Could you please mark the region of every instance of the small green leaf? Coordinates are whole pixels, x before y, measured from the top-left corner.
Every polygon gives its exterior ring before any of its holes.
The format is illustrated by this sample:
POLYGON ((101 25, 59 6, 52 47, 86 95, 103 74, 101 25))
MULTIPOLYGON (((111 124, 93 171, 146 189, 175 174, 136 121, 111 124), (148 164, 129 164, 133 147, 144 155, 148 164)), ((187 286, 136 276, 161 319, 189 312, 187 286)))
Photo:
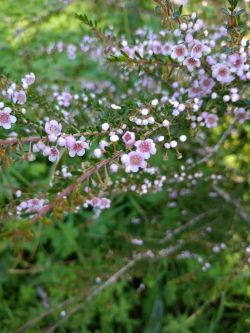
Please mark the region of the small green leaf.
POLYGON ((242 9, 237 12, 235 14, 236 17, 241 15, 242 14, 246 12, 244 11, 246 10, 242 9))
POLYGON ((221 12, 226 16, 229 16, 229 13, 226 8, 221 8, 221 12))

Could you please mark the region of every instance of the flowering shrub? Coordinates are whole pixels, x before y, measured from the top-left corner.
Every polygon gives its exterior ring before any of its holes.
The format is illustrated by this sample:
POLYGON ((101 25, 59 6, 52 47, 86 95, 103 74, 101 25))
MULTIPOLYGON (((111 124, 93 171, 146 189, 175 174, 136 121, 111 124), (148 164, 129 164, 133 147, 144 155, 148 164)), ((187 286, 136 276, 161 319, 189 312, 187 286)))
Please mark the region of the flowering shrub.
MULTIPOLYGON (((2 178, 4 191, 0 216, 2 233, 14 241, 36 239, 41 231, 35 226, 55 233, 52 224, 73 219, 93 222, 93 230, 103 218, 101 236, 108 234, 110 220, 119 224, 121 216, 127 216, 133 226, 124 232, 124 238, 132 247, 129 253, 132 257, 125 267, 124 272, 142 260, 155 260, 175 254, 179 261, 191 259, 197 263, 201 272, 207 272, 211 269, 210 256, 227 251, 227 240, 222 237, 231 225, 230 217, 235 214, 237 222, 249 223, 248 209, 245 203, 250 197, 245 191, 248 179, 246 173, 236 171, 249 163, 249 150, 243 143, 247 136, 249 113, 250 48, 246 35, 246 15, 235 0, 228 0, 229 8, 222 8, 221 16, 224 21, 221 25, 207 23, 194 12, 189 14, 180 2, 155 0, 156 6, 155 11, 161 19, 161 28, 156 31, 150 27, 138 27, 127 35, 116 32, 114 28, 101 29, 98 23, 84 15, 76 14, 75 20, 90 30, 78 43, 57 41, 40 47, 39 54, 50 59, 59 53, 65 57, 64 50, 74 72, 74 77, 67 80, 66 69, 64 75, 66 80, 49 82, 30 70, 15 82, 7 73, 1 76, 0 107, 0 152, 2 169, 8 173, 8 168, 14 177, 8 190, 8 176, 2 178), (214 229, 209 225, 200 230, 197 223, 204 220, 213 221, 219 216, 226 225, 222 231, 219 226, 214 243, 208 245, 210 252, 200 256, 198 238, 204 237, 204 243, 209 243, 207 237, 214 229), (82 79, 77 62, 88 61, 107 73, 106 77, 97 77, 95 81, 82 79), (142 221, 150 223, 145 239, 133 231, 142 221), (195 236, 182 237, 166 248, 166 243, 172 241, 188 228, 194 228, 195 236), (158 218, 158 208, 163 211, 167 207, 167 214, 158 218), (131 202, 136 214, 128 208, 127 201, 131 202), (22 170, 28 170, 28 181, 22 174, 22 170), (137 246, 145 250, 132 253, 137 246), (162 220, 154 227, 155 219, 162 220), (45 180, 37 182, 37 175, 45 180), (244 157, 237 159, 237 153, 244 157), (192 248, 192 241, 198 245, 192 248), (157 203, 155 198, 159 198, 159 208, 157 203), (176 211, 176 207, 180 208, 180 214, 176 211)), ((51 243, 65 259, 74 253, 67 243, 72 245, 80 261, 84 263, 82 255, 74 243, 79 231, 70 224, 61 227, 63 234, 70 235, 67 241, 51 243)), ((93 295, 117 281, 123 273, 118 270, 117 274, 93 291, 93 295)), ((246 238, 241 255, 242 261, 249 262, 246 238)), ((112 257, 117 245, 111 245, 106 257, 112 257)), ((115 225, 111 232, 119 232, 120 226, 115 225)), ((63 310, 59 315, 64 318, 67 313, 63 310)), ((101 278, 96 278, 96 285, 101 284, 101 278)), ((144 287, 142 282, 138 288, 141 293, 144 287)), ((58 329, 56 323, 51 332, 58 329)), ((238 271, 246 268, 239 266, 238 271)), ((75 311, 71 308, 68 315, 75 311)), ((25 331, 26 325, 20 331, 25 331)))
MULTIPOLYGON (((19 85, 5 81, 2 96, 0 116, 0 124, 3 129, 1 143, 3 154, 9 154, 11 159, 19 159, 22 150, 22 157, 32 163, 40 153, 51 162, 55 163, 53 181, 50 185, 61 182, 56 173, 62 159, 68 160, 74 157, 76 169, 82 164, 82 175, 78 179, 74 175, 74 165, 70 167, 71 175, 69 185, 58 191, 56 196, 49 196, 42 193, 34 193, 40 197, 39 205, 35 204, 35 208, 17 209, 17 214, 38 212, 30 215, 31 221, 36 221, 48 215, 58 198, 68 200, 72 192, 77 188, 83 194, 76 206, 72 205, 70 209, 77 211, 96 196, 102 197, 111 194, 120 178, 126 179, 125 173, 137 173, 134 183, 140 183, 132 189, 140 194, 142 185, 149 192, 158 176, 145 184, 145 172, 147 167, 155 167, 152 155, 162 154, 164 162, 168 157, 169 151, 174 151, 178 159, 184 157, 180 150, 185 149, 197 142, 197 137, 209 134, 204 129, 217 127, 221 121, 231 123, 235 121, 242 123, 249 118, 247 109, 243 107, 250 75, 248 59, 249 55, 248 42, 244 39, 243 30, 236 29, 239 25, 235 22, 232 26, 212 27, 208 30, 202 20, 197 18, 195 14, 182 16, 182 5, 174 13, 171 3, 158 1, 166 25, 170 24, 173 12, 173 31, 162 30, 157 34, 147 30, 136 31, 135 35, 139 36, 134 47, 123 37, 120 42, 117 36, 103 33, 85 16, 78 16, 83 22, 93 27, 96 37, 104 43, 102 53, 106 53, 112 62, 118 62, 124 68, 123 77, 129 81, 135 70, 140 69, 140 79, 158 81, 158 88, 152 90, 153 99, 148 98, 126 105, 126 93, 122 100, 114 95, 111 100, 119 105, 112 104, 104 97, 98 101, 100 109, 109 110, 113 118, 109 120, 99 116, 100 112, 93 116, 88 109, 82 110, 86 98, 83 94, 64 91, 60 94, 52 94, 51 106, 55 111, 50 110, 43 112, 39 104, 33 102, 29 92, 31 85, 35 91, 35 73, 26 74, 19 85), (93 176, 97 176, 98 183, 88 187, 85 181, 89 182, 93 176), (83 121, 85 117, 89 117, 86 126, 83 121), (32 113, 37 113, 35 119, 31 120, 32 113), (7 149, 14 145, 15 151, 7 149), (194 130, 194 134, 190 136, 190 130, 194 130), (225 38, 229 40, 227 47, 225 38), (115 177, 108 174, 116 173, 115 177), (83 190, 86 185, 88 190, 83 190)), ((237 11, 233 3, 230 13, 224 13, 228 17, 234 15, 240 20, 241 11, 237 11)), ((34 198, 25 199, 20 195, 18 207, 24 206, 34 198)), ((149 87, 138 86, 138 94, 146 92, 149 87)), ((129 176, 126 191, 131 190, 129 176)), ((131 100, 137 97, 132 93, 131 100)), ((94 209, 100 206, 93 204, 94 209)), ((186 152, 186 158, 191 158, 186 152)), ((120 190, 124 192, 124 185, 120 190)))

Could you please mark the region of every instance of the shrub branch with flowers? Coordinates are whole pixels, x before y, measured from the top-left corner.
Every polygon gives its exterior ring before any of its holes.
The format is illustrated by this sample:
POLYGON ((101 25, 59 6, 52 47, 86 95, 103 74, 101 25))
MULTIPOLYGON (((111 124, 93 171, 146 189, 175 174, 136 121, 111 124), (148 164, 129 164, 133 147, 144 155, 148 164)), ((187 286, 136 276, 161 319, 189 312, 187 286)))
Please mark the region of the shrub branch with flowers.
MULTIPOLYGON (((0 214, 2 233, 14 240, 24 238, 31 241, 36 233, 33 228, 36 223, 46 229, 46 224, 56 223, 73 216, 80 216, 84 212, 94 220, 101 218, 113 210, 118 219, 127 214, 125 207, 127 198, 132 193, 131 202, 141 218, 146 219, 145 212, 137 202, 146 196, 150 196, 150 202, 156 196, 168 197, 168 209, 178 206, 178 200, 184 200, 182 209, 185 222, 181 226, 175 225, 180 217, 173 217, 173 226, 157 242, 157 246, 145 246, 145 251, 134 253, 134 257, 127 264, 89 294, 91 299, 116 282, 132 267, 144 260, 157 260, 179 252, 180 259, 192 256, 185 247, 199 238, 199 223, 211 215, 219 215, 223 205, 228 205, 241 224, 249 225, 250 220, 247 206, 244 202, 247 195, 239 200, 232 191, 236 185, 244 190, 247 185, 247 175, 232 171, 223 172, 224 165, 218 157, 223 149, 230 150, 230 137, 242 135, 243 139, 249 116, 249 104, 250 54, 245 11, 239 8, 237 0, 228 0, 229 7, 220 9, 224 19, 223 25, 208 25, 194 13, 188 14, 184 8, 169 1, 155 0, 156 6, 155 11, 162 19, 162 28, 157 33, 147 27, 135 30, 128 38, 115 32, 112 28, 104 29, 85 15, 76 14, 76 19, 91 30, 92 35, 85 35, 79 45, 59 43, 42 47, 39 52, 49 54, 67 52, 69 61, 74 61, 77 57, 97 60, 100 68, 108 68, 114 81, 78 82, 77 69, 74 85, 42 83, 36 73, 30 72, 15 84, 8 75, 1 75, 0 122, 0 152, 2 169, 33 165, 39 161, 49 166, 48 179, 38 188, 31 178, 28 183, 19 174, 10 195, 6 195, 0 214), (193 208, 198 217, 185 219, 188 205, 195 207, 194 194, 202 198, 203 203, 212 199, 211 211, 203 205, 199 212, 193 208), (198 237, 182 240, 166 248, 165 244, 189 228, 195 228, 198 237)), ((144 239, 129 237, 129 242, 135 246, 144 246, 144 239)), ((65 320, 81 308, 81 304, 69 310, 65 320)), ((210 266, 209 262, 201 261, 204 273, 210 266)), ((18 332, 33 326, 33 322, 27 322, 18 332)), ((53 332, 62 324, 60 320, 48 332, 53 332)), ((231 154, 223 153, 224 159, 229 161, 231 154)), ((225 248, 225 243, 220 244, 218 252, 225 248)), ((138 221, 133 217, 134 225, 138 221)), ((232 148, 237 152, 238 146, 232 148)), ((72 302, 79 300, 73 297, 72 302)), ((162 218, 168 220, 168 215, 162 218)))

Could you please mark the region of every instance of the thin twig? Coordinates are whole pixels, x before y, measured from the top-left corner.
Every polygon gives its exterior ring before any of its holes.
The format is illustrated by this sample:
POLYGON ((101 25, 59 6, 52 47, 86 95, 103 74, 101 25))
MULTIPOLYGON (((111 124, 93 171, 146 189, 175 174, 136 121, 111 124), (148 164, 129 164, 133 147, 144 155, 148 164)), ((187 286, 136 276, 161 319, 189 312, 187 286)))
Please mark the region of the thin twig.
POLYGON ((225 132, 224 132, 219 140, 216 145, 212 148, 208 154, 199 160, 197 161, 193 164, 186 168, 188 170, 193 168, 208 161, 213 155, 217 153, 226 139, 230 134, 234 126, 235 122, 235 119, 229 126, 225 132))
POLYGON ((245 221, 249 223, 250 223, 250 217, 246 210, 242 207, 238 200, 231 198, 229 194, 223 189, 216 185, 213 185, 213 188, 218 195, 223 198, 226 202, 231 204, 236 207, 237 211, 237 214, 245 221))
MULTIPOLYGON (((122 154, 122 151, 119 151, 115 153, 111 157, 100 162, 91 168, 87 171, 84 172, 75 182, 71 184, 58 194, 57 199, 61 199, 68 196, 75 188, 85 180, 91 177, 96 171, 100 169, 114 160, 122 154)), ((40 218, 47 214, 53 207, 53 203, 49 203, 43 207, 31 220, 32 224, 33 223, 37 222, 40 218)))
POLYGON ((187 229, 188 229, 194 226, 208 216, 217 211, 217 209, 213 209, 209 211, 201 214, 195 217, 185 224, 171 231, 168 231, 168 232, 165 237, 161 240, 160 239, 160 243, 164 243, 168 241, 171 241, 174 237, 187 229))

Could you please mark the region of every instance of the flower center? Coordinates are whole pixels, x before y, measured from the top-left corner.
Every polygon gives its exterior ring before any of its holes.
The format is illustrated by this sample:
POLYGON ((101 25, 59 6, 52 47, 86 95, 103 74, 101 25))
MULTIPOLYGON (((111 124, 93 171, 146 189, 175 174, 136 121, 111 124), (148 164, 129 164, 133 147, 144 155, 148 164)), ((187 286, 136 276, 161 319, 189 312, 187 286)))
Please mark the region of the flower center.
POLYGON ((150 150, 150 144, 147 142, 142 142, 139 147, 141 148, 139 149, 143 152, 149 152, 150 150))
POLYGON ((0 113, 0 122, 3 123, 9 123, 10 117, 8 113, 0 113))
POLYGON ((83 148, 81 143, 75 143, 74 145, 74 149, 77 153, 78 152, 83 148))
POLYGON ((141 161, 141 157, 137 155, 130 157, 130 160, 131 164, 136 165, 140 165, 141 161))
POLYGON ((225 77, 227 74, 227 72, 226 68, 221 68, 219 71, 219 75, 225 77))
POLYGON ((184 55, 184 51, 183 47, 178 47, 177 46, 176 51, 177 56, 183 56, 184 55))

